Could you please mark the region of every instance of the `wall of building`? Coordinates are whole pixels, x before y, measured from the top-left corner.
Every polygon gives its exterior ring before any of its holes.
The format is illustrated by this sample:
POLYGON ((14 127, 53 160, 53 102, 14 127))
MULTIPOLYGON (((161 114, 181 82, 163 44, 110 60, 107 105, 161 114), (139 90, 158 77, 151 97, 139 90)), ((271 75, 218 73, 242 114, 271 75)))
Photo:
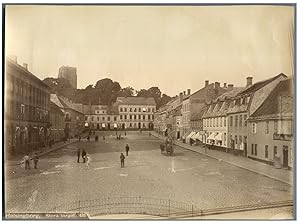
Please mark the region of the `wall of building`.
POLYGON ((64 135, 65 121, 65 116, 64 114, 59 107, 54 104, 51 104, 50 107, 50 116, 51 134, 51 139, 55 142, 63 140, 65 133, 64 135))
POLYGON ((154 105, 119 105, 118 108, 119 113, 120 117, 120 121, 122 129, 153 129, 154 127, 154 123, 153 125, 154 119, 154 114, 156 110, 156 106, 154 105))
POLYGON ((49 107, 50 97, 49 88, 39 79, 24 67, 9 59, 6 62, 5 87, 5 129, 6 131, 5 136, 7 144, 7 149, 14 152, 31 150, 41 146, 46 142, 47 130, 49 126, 49 107))
POLYGON ((203 129, 206 133, 205 137, 206 141, 206 144, 212 144, 212 141, 206 139, 213 133, 222 133, 223 138, 221 142, 219 141, 214 141, 214 145, 226 148, 228 148, 228 120, 226 116, 221 116, 217 117, 205 118, 203 122, 203 129))
MULTIPOLYGON (((274 120, 266 120, 264 121, 258 121, 254 122, 249 120, 248 130, 248 134, 249 138, 248 143, 249 144, 248 151, 248 157, 264 161, 272 164, 274 161, 274 147, 276 147, 277 155, 280 159, 281 164, 283 164, 283 149, 286 147, 288 150, 288 159, 287 157, 289 167, 293 167, 293 138, 286 138, 286 140, 274 140, 274 133, 280 133, 278 127, 280 124, 277 120, 277 125, 274 120), (256 133, 253 132, 253 124, 257 125, 256 126, 256 133), (266 157, 265 149, 266 145, 268 152, 266 157), (255 143, 257 146, 257 153, 255 153, 255 143), (277 132, 275 127, 275 126, 277 126, 277 132), (268 126, 267 124, 268 121, 268 126)), ((286 129, 284 133, 292 135, 293 133, 292 129, 288 131, 286 129)), ((293 120, 289 120, 290 122, 293 120)))

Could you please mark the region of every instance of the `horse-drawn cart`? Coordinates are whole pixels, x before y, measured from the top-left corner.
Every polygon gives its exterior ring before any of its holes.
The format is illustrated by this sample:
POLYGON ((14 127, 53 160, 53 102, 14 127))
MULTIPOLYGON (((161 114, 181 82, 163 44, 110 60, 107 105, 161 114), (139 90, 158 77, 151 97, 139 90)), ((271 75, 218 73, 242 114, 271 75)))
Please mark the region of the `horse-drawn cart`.
POLYGON ((167 155, 173 156, 174 155, 174 151, 173 142, 171 138, 167 138, 165 142, 160 144, 161 153, 162 155, 165 151, 166 152, 166 156, 167 155))

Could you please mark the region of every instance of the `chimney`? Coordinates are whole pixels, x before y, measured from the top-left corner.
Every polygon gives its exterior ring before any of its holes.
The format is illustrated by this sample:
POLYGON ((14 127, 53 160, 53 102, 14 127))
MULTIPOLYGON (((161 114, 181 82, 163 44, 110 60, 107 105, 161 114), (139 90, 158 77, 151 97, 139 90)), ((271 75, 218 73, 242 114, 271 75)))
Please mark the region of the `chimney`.
POLYGON ((227 83, 224 83, 224 88, 227 88, 227 83))
POLYGON ((179 96, 180 98, 180 102, 184 101, 183 100, 183 93, 181 91, 179 96))
POLYGON ((186 95, 186 91, 184 91, 184 95, 186 95))
POLYGON ((28 70, 28 64, 27 63, 23 63, 23 67, 27 70, 28 70))
POLYGON ((233 90, 233 84, 228 84, 228 90, 231 90, 229 91, 233 90))
POLYGON ((219 82, 215 82, 215 89, 220 88, 220 83, 219 82))
POLYGON ((191 89, 187 89, 187 95, 190 95, 191 93, 191 89))
POLYGON ((247 77, 246 80, 247 80, 246 87, 248 87, 252 85, 253 77, 247 77))
POLYGON ((205 82, 205 86, 206 88, 209 84, 209 80, 206 80, 205 82))

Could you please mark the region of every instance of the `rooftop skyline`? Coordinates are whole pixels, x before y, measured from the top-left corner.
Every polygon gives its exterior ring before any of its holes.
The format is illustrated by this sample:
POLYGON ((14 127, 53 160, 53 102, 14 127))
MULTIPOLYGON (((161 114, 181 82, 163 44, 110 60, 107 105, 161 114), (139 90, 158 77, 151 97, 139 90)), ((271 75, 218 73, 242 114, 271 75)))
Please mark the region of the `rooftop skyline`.
POLYGON ((94 84, 100 79, 109 78, 120 83, 122 87, 130 86, 137 90, 157 85, 163 93, 174 96, 189 88, 194 92, 203 87, 205 79, 211 82, 231 83, 235 86, 246 86, 246 77, 253 76, 253 83, 283 73, 290 77, 293 72, 293 48, 293 8, 285 6, 166 6, 62 6, 23 6, 6 6, 5 55, 17 55, 19 64, 27 63, 30 71, 41 79, 48 77, 57 77, 60 66, 71 66, 77 68, 78 88, 84 88, 90 84, 94 84))

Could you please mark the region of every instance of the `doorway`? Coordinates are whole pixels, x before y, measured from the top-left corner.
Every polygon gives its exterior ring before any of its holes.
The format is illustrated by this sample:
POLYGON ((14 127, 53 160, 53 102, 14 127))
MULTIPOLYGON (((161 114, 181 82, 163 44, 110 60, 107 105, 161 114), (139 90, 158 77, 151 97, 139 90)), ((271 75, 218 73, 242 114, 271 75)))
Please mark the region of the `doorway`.
POLYGON ((139 121, 138 125, 138 129, 141 129, 141 123, 139 121))
POLYGON ((286 167, 284 168, 288 167, 288 146, 283 146, 283 167, 286 167))

